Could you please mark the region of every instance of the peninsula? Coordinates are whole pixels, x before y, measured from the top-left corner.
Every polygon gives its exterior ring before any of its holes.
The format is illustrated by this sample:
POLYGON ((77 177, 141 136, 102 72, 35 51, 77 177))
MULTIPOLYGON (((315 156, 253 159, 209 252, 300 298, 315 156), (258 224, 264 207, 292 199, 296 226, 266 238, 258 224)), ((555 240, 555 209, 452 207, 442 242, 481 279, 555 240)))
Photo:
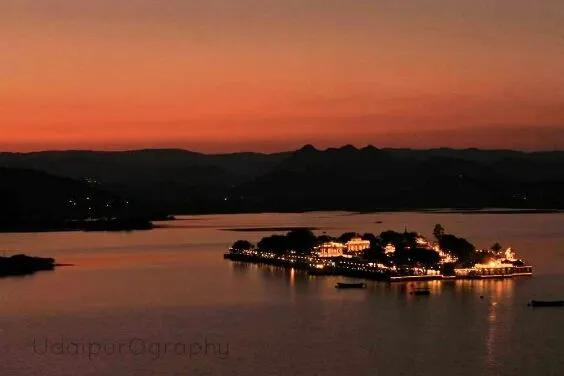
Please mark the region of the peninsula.
POLYGON ((389 230, 376 235, 370 233, 362 234, 351 232, 345 233, 338 237, 333 237, 326 235, 316 236, 312 231, 305 229, 293 230, 284 235, 274 235, 262 238, 256 246, 247 240, 237 240, 223 257, 232 261, 267 264, 291 268, 305 269, 311 275, 338 275, 387 281, 492 278, 506 278, 532 275, 532 267, 523 260, 518 258, 511 248, 505 249, 497 242, 488 249, 478 249, 467 240, 445 232, 441 225, 437 224, 434 229, 434 241, 430 241, 416 232, 397 232, 389 230))
POLYGON ((167 215, 138 201, 126 198, 110 190, 103 184, 93 179, 85 179, 77 180, 48 174, 40 171, 0 167, 0 232, 33 232, 56 231, 120 231, 149 230, 153 228, 152 220, 169 219, 167 215))
POLYGON ((0 277, 30 275, 40 271, 46 271, 53 270, 57 265, 54 259, 52 258, 33 257, 22 254, 19 254, 8 257, 0 257, 0 277))

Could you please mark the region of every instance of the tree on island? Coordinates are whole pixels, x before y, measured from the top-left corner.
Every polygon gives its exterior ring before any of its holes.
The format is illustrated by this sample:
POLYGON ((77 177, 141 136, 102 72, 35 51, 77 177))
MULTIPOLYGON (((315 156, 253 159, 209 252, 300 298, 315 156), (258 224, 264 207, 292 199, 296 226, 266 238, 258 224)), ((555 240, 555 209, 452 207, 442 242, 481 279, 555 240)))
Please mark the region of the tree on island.
POLYGON ((474 252, 474 253, 472 257, 473 263, 478 264, 486 264, 495 259, 495 254, 493 251, 485 250, 481 250, 474 252))
POLYGON ((436 224, 433 231, 433 234, 437 241, 440 241, 441 237, 445 234, 445 230, 443 226, 440 224, 436 224))
POLYGON ((460 263, 465 264, 471 264, 473 259, 473 255, 475 250, 475 246, 463 238, 459 238, 451 234, 443 234, 439 240, 439 245, 442 250, 448 253, 457 257, 460 263))
POLYGON ((497 242, 491 246, 489 250, 481 250, 475 251, 472 257, 474 263, 483 264, 489 263, 493 260, 495 260, 502 250, 502 246, 497 242))
POLYGON ((307 229, 297 229, 289 232, 285 235, 274 235, 262 238, 258 245, 259 251, 264 252, 272 252, 278 255, 281 255, 291 251, 294 251, 299 254, 306 254, 312 251, 314 247, 318 244, 318 239, 313 232, 307 229))
POLYGON ((370 241, 370 245, 372 249, 372 247, 377 247, 381 248, 382 244, 381 243, 381 239, 378 238, 378 237, 371 233, 366 233, 361 236, 362 240, 366 240, 370 241))
POLYGON ((496 254, 499 254, 501 252, 502 248, 502 246, 497 242, 493 244, 490 249, 492 249, 490 250, 496 254))
POLYGON ((231 247, 232 250, 237 251, 244 251, 249 250, 254 248, 254 245, 250 242, 246 240, 236 240, 231 247))
POLYGON ((338 241, 342 243, 346 243, 352 239, 353 238, 359 236, 356 232, 348 232, 344 233, 338 237, 338 241))
POLYGON ((286 237, 287 245, 289 249, 295 251, 300 254, 305 254, 311 252, 318 242, 317 238, 313 232, 307 229, 297 229, 291 231, 287 233, 286 237))
POLYGON ((285 253, 289 250, 288 244, 286 236, 282 235, 273 235, 266 237, 262 238, 257 244, 259 251, 264 252, 272 252, 278 255, 281 255, 285 253))
POLYGON ((414 232, 397 232, 390 230, 381 233, 379 236, 382 246, 384 246, 391 243, 396 249, 396 251, 400 251, 406 249, 410 249, 415 248, 417 244, 416 241, 418 234, 414 232))
POLYGON ((390 265, 390 260, 386 255, 383 249, 377 246, 371 246, 370 248, 363 251, 362 256, 363 259, 368 261, 380 263, 387 265, 390 265))
POLYGON ((317 245, 318 245, 329 242, 333 241, 337 241, 336 240, 334 237, 324 234, 317 237, 317 245))
POLYGON ((366 233, 361 236, 361 239, 370 241, 370 247, 362 252, 362 258, 366 260, 385 264, 389 264, 389 260, 385 254, 384 250, 382 247, 382 242, 380 238, 371 233, 366 233))
POLYGON ((408 251, 409 252, 410 264, 417 265, 421 267, 426 270, 431 268, 439 263, 441 259, 439 253, 431 249, 421 248, 415 248, 408 251))

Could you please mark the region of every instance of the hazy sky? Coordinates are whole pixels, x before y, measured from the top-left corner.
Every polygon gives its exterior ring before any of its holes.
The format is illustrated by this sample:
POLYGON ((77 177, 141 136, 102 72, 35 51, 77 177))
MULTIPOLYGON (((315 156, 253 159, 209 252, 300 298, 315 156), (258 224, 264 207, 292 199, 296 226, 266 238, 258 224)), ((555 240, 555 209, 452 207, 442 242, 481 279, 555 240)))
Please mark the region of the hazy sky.
POLYGON ((499 147, 527 149, 564 149, 564 0, 119 0, 0 0, 0 150, 77 149, 81 148, 112 149, 156 147, 179 147, 211 152, 243 150, 273 151, 292 148, 307 143, 329 146, 345 144, 414 147, 499 147))

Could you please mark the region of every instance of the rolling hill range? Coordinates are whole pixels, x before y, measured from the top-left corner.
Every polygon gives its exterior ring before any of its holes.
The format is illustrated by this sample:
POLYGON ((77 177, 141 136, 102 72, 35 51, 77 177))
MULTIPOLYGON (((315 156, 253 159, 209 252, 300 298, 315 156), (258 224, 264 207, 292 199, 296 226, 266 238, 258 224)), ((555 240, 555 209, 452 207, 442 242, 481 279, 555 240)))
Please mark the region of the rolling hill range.
POLYGON ((564 208, 564 152, 543 152, 529 153, 508 150, 448 149, 417 150, 403 149, 380 149, 370 146, 360 149, 350 146, 318 150, 309 144, 296 151, 272 154, 245 153, 209 155, 182 150, 154 149, 118 152, 62 151, 30 153, 0 153, 0 166, 38 170, 54 175, 97 184, 104 189, 170 213, 201 213, 322 210, 345 210, 366 211, 387 209, 504 207, 513 208, 564 208))

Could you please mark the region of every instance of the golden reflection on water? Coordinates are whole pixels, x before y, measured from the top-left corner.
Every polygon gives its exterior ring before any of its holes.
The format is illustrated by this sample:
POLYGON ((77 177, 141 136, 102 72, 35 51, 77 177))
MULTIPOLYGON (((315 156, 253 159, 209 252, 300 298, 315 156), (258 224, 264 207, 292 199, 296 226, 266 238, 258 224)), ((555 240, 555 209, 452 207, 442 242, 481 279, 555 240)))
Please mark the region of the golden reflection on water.
POLYGON ((290 270, 290 274, 289 283, 291 287, 293 287, 295 283, 295 274, 296 272, 294 268, 291 268, 290 270))
POLYGON ((508 278, 506 279, 486 279, 464 280, 459 280, 449 283, 454 283, 454 288, 457 293, 468 292, 473 292, 479 296, 488 297, 491 299, 509 298, 513 297, 515 280, 508 278))
POLYGON ((497 318, 498 302, 494 300, 489 306, 488 310, 489 312, 487 321, 488 323, 488 327, 486 339, 486 357, 485 359, 486 367, 496 367, 496 343, 499 343, 497 324, 497 318))
POLYGON ((512 318, 513 311, 510 303, 513 301, 515 281, 507 279, 498 281, 483 281, 482 290, 485 296, 489 291, 490 301, 488 307, 486 343, 485 349, 486 349, 485 363, 486 367, 497 369, 500 365, 499 359, 504 358, 503 349, 509 340, 508 336, 511 330, 512 318))

